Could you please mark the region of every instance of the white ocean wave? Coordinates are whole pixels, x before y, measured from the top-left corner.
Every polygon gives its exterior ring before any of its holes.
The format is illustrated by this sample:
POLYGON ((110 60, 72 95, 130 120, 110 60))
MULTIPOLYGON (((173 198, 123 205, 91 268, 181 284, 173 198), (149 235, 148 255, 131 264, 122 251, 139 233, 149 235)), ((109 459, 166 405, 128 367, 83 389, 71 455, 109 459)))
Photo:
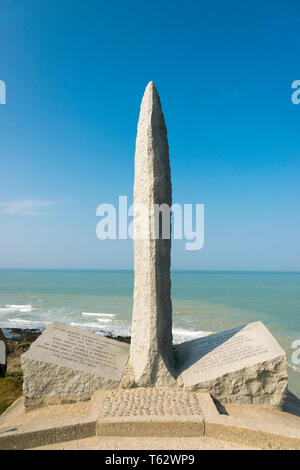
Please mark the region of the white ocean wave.
POLYGON ((193 330, 189 330, 181 328, 175 328, 174 330, 173 328, 173 333, 174 341, 176 342, 180 342, 184 341, 188 338, 189 339, 195 339, 211 335, 214 332, 198 330, 198 331, 193 330))
POLYGON ((27 323, 25 324, 29 323, 37 323, 30 320, 28 320, 17 318, 11 318, 13 319, 8 319, 9 323, 10 322, 27 323))
POLYGON ((4 308, 0 308, 0 311, 7 313, 11 312, 11 313, 15 312, 26 313, 30 312, 33 310, 33 306, 30 304, 22 305, 18 305, 7 304, 4 308))
POLYGON ((115 314, 99 313, 82 312, 83 317, 84 316, 99 317, 114 317, 117 315, 115 314))
POLYGON ((76 327, 91 330, 98 334, 101 334, 102 332, 106 334, 108 333, 113 336, 130 336, 130 328, 126 325, 122 325, 114 324, 113 326, 109 325, 102 325, 98 323, 85 323, 73 322, 69 325, 76 327))
POLYGON ((26 320, 18 318, 14 318, 10 319, 7 319, 9 320, 0 322, 0 328, 11 328, 30 329, 43 329, 50 324, 50 322, 42 321, 38 321, 26 320))
MULTIPOLYGON (((87 318, 90 317, 91 321, 81 322, 79 321, 67 322, 72 326, 91 330, 97 332, 108 332, 113 335, 118 336, 126 336, 130 335, 130 325, 122 322, 120 323, 115 321, 116 314, 106 313, 86 312, 82 312, 82 316, 87 318)), ((53 320, 49 315, 46 321, 35 321, 27 319, 14 317, 0 323, 0 327, 5 328, 20 328, 37 329, 47 327, 51 322, 51 320, 58 321, 53 314, 53 320)), ((182 328, 174 328, 173 331, 174 342, 179 343, 188 340, 204 337, 213 333, 210 331, 197 330, 182 328)), ((23 305, 7 304, 4 308, 0 308, 0 312, 14 312, 25 313, 30 312, 35 308, 30 304, 23 305)), ((48 312, 51 314, 57 313, 57 311, 53 310, 48 312)))
POLYGON ((122 325, 115 325, 112 327, 108 328, 108 327, 105 329, 106 333, 109 332, 109 334, 116 337, 117 336, 126 337, 130 336, 130 329, 128 326, 122 325))
POLYGON ((95 329, 107 329, 108 327, 104 325, 100 325, 99 323, 87 323, 71 322, 70 325, 76 327, 80 328, 95 329))

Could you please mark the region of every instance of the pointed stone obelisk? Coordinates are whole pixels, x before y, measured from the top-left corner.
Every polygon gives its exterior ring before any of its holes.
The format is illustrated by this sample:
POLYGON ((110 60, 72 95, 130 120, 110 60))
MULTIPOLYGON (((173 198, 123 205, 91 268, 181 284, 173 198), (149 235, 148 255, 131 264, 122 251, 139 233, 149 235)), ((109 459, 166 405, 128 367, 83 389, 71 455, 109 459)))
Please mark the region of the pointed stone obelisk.
POLYGON ((135 214, 134 219, 134 297, 132 327, 132 336, 130 354, 130 363, 133 369, 136 386, 170 386, 175 384, 174 374, 174 355, 172 345, 172 308, 170 292, 171 288, 170 275, 170 261, 171 239, 156 238, 152 237, 155 232, 153 210, 154 204, 167 204, 170 208, 172 204, 172 193, 167 132, 159 96, 152 80, 147 86, 142 101, 138 125, 136 144, 135 164, 134 199, 135 214), (140 222, 136 214, 136 208, 141 204, 146 212, 147 226, 146 232, 143 238, 136 238, 140 222))

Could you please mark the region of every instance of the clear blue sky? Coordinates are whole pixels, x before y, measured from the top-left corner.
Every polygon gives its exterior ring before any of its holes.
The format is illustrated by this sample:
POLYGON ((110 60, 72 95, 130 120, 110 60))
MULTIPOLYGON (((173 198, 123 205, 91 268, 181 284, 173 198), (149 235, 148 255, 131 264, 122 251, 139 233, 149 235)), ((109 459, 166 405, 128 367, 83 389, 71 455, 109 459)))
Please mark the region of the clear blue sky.
POLYGON ((140 101, 147 81, 154 80, 161 97, 169 135, 174 203, 205 203, 205 246, 200 252, 188 252, 181 241, 173 243, 172 264, 174 269, 300 270, 299 172, 300 168, 300 107, 291 103, 291 83, 300 78, 300 5, 298 0, 246 1, 156 1, 8 0, 0 3, 0 77, 7 85, 7 104, 0 107, 0 268, 133 268, 132 241, 101 241, 96 238, 96 206, 102 202, 116 203, 119 195, 127 195, 132 200, 134 149, 140 101))

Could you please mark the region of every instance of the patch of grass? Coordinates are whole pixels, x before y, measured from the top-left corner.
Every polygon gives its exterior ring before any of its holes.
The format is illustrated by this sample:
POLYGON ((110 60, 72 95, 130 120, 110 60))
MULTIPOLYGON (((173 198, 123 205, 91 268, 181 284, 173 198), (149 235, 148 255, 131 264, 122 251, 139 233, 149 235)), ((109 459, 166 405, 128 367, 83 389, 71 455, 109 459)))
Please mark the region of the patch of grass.
POLYGON ((4 412, 10 405, 22 395, 22 390, 23 376, 22 372, 17 371, 15 372, 8 372, 5 378, 0 378, 0 414, 4 412))
POLYGON ((23 380, 23 372, 21 371, 13 371, 11 372, 7 372, 6 374, 6 378, 19 378, 22 382, 23 380))

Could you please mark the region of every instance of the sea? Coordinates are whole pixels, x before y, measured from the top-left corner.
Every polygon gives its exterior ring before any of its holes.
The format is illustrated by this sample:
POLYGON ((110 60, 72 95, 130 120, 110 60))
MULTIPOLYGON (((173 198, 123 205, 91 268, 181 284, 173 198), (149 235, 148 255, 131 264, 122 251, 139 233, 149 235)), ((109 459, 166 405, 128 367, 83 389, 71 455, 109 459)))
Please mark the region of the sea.
MULTIPOLYGON (((267 326, 287 353, 289 364, 289 389, 300 398, 300 368, 296 346, 300 349, 300 273, 267 272, 173 271, 172 276, 173 330, 174 342, 181 342, 237 327, 251 322, 260 320, 267 326)), ((44 329, 55 320, 102 334, 108 334, 126 336, 130 335, 133 287, 133 271, 58 270, 0 270, 0 328, 44 329)))

